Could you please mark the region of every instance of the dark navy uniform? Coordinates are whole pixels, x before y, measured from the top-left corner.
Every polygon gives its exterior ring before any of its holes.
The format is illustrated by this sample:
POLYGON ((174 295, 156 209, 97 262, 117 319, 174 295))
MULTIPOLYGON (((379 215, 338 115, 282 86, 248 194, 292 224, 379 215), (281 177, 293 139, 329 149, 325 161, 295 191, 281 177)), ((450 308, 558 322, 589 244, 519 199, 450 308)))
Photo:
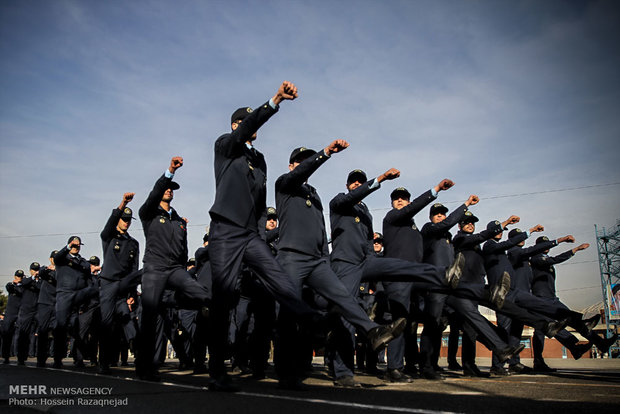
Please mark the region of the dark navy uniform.
MULTIPOLYGON (((56 266, 57 293, 56 298, 56 325, 54 331, 54 367, 62 367, 62 360, 66 355, 67 336, 70 319, 74 321, 72 325, 72 335, 77 349, 83 349, 83 344, 80 338, 77 317, 78 307, 82 301, 88 299, 86 293, 90 292, 88 281, 91 276, 91 264, 78 254, 71 254, 69 246, 65 246, 56 253, 53 258, 56 266)), ((72 242, 73 236, 68 242, 72 242)))
MULTIPOLYGON (((7 283, 6 288, 8 296, 7 305, 5 311, 5 315, 2 326, 2 358, 4 358, 4 363, 8 364, 11 353, 11 347, 13 343, 13 338, 15 331, 19 310, 21 305, 23 290, 21 280, 18 282, 15 281, 7 283)), ((15 271, 15 275, 23 279, 24 273, 22 270, 15 271)))
MULTIPOLYGON (((142 289, 141 302, 142 306, 141 335, 139 350, 136 363, 136 371, 139 376, 148 379, 158 379, 156 369, 153 364, 155 356, 156 321, 162 296, 166 287, 172 288, 199 307, 207 303, 209 296, 205 288, 196 282, 186 271, 186 265, 188 257, 186 221, 172 208, 168 212, 159 205, 167 189, 178 189, 178 184, 172 182, 172 175, 168 171, 158 179, 146 200, 139 210, 139 216, 142 223, 146 241, 145 253, 143 260, 144 266, 142 280, 142 289)), ((125 266, 131 266, 130 261, 121 263, 125 266)), ((132 248, 126 248, 128 252, 132 248)))
MULTIPOLYGON (((280 236, 278 246, 278 260, 286 271, 292 276, 296 291, 300 296, 304 283, 329 301, 346 320, 366 333, 380 325, 371 321, 346 287, 340 281, 330 266, 327 237, 325 227, 322 202, 315 188, 307 183, 308 178, 329 158, 324 151, 316 152, 303 148, 294 150, 290 160, 291 164, 304 158, 299 165, 290 172, 279 177, 276 182, 276 206, 279 216, 280 236)), ((299 337, 296 332, 295 320, 286 309, 281 309, 278 319, 279 330, 276 351, 276 369, 283 382, 294 381, 300 377, 304 368, 300 362, 299 349, 299 337)))
MULTIPOLYGON (((39 270, 39 275, 41 283, 37 307, 37 367, 45 367, 46 360, 50 351, 49 336, 55 325, 56 284, 56 271, 45 266, 39 270)), ((56 253, 53 251, 51 257, 56 253)))
MULTIPOLYGON (((447 303, 464 317, 464 330, 462 356, 464 371, 479 374, 475 362, 475 341, 480 340, 488 349, 497 351, 505 349, 509 345, 499 337, 497 328, 478 312, 478 302, 472 300, 450 297, 447 303)), ((461 230, 454 236, 453 243, 456 251, 462 253, 465 257, 465 270, 461 278, 461 282, 466 282, 485 286, 485 275, 484 260, 481 249, 480 244, 503 231, 500 221, 496 221, 478 234, 470 234, 461 230)), ((476 217, 471 218, 464 216, 462 220, 471 220, 476 217)))
MULTIPOLYGON (((33 336, 36 331, 36 324, 37 304, 41 283, 37 275, 30 277, 25 277, 22 281, 22 299, 18 315, 17 324, 19 331, 17 355, 18 359, 18 364, 23 364, 28 357, 33 336)), ((36 262, 31 265, 31 270, 39 271, 40 265, 36 262)))
MULTIPOLYGON (((429 189, 401 209, 394 208, 387 213, 383 220, 383 229, 385 253, 385 258, 396 258, 422 264, 423 254, 423 238, 414 220, 414 216, 435 199, 436 195, 429 189)), ((382 282, 390 302, 390 307, 393 317, 408 317, 411 323, 410 309, 411 296, 413 285, 408 282, 382 282)), ((387 350, 388 366, 388 371, 403 370, 406 347, 406 338, 402 335, 390 343, 387 350)), ((415 346, 417 349, 417 338, 410 338, 409 342, 416 340, 415 346)), ((412 370, 414 364, 407 361, 412 370)), ((426 264, 427 267, 434 269, 434 266, 426 264)))
MULTIPOLYGON (((375 255, 373 248, 373 236, 372 215, 362 200, 380 187, 376 179, 364 182, 360 187, 346 193, 340 193, 330 201, 330 216, 332 235, 332 243, 331 264, 333 269, 352 296, 358 297, 362 288, 367 289, 368 285, 360 287, 360 283, 379 280, 395 282, 400 281, 419 288, 444 287, 443 272, 431 266, 394 258, 380 258, 375 255)), ((343 319, 342 324, 349 332, 350 340, 342 343, 337 352, 332 351, 335 378, 346 376, 353 376, 353 368, 352 364, 355 338, 355 329, 343 319)), ((350 175, 363 172, 354 170, 350 175)))
POLYGON ((127 233, 122 234, 117 229, 118 222, 123 217, 128 220, 132 219, 132 210, 126 207, 125 211, 115 208, 112 212, 100 235, 103 249, 103 266, 99 278, 99 294, 101 317, 100 354, 99 358, 100 366, 103 371, 107 370, 112 360, 112 353, 115 343, 120 342, 120 331, 114 328, 114 319, 117 314, 116 310, 127 297, 127 292, 121 292, 121 279, 138 270, 139 264, 139 243, 127 233))
MULTIPOLYGON (((441 320, 447 297, 445 293, 430 292, 426 295, 424 311, 425 315, 424 326, 420 341, 420 369, 425 376, 432 377, 439 357, 443 330, 441 320)), ((454 261, 455 253, 452 241, 452 235, 449 230, 459 222, 467 209, 466 205, 462 204, 442 221, 438 223, 427 222, 422 228, 421 232, 423 239, 423 262, 440 267, 450 267, 454 261)), ((435 211, 447 213, 448 209, 441 204, 437 203, 431 207, 430 217, 434 215, 435 211)), ((458 328, 455 323, 451 330, 456 330, 458 335, 458 328)))
POLYGON ((219 137, 214 144, 214 168, 216 184, 215 202, 210 210, 209 256, 213 275, 213 303, 211 316, 214 324, 211 337, 209 370, 212 377, 217 379, 224 378, 226 371, 224 363, 227 352, 227 335, 230 309, 235 305, 237 281, 240 275, 242 262, 252 268, 267 290, 279 301, 281 305, 302 313, 313 313, 310 308, 304 305, 290 278, 276 261, 264 240, 260 238, 258 222, 266 208, 266 179, 267 169, 263 155, 257 150, 246 145, 254 133, 277 112, 278 108, 266 103, 253 111, 250 109, 236 129, 219 137))
MULTIPOLYGON (((574 252, 570 250, 552 258, 543 252, 531 257, 531 263, 533 270, 533 276, 532 293, 549 304, 549 308, 556 309, 558 313, 565 312, 572 316, 568 324, 590 341, 589 345, 579 346, 577 338, 566 330, 562 330, 554 337, 569 350, 577 360, 593 343, 604 353, 614 341, 616 337, 604 338, 588 330, 585 326, 581 314, 572 311, 558 299, 555 293, 555 270, 554 265, 564 262, 573 256, 574 252)), ((542 354, 544 347, 544 337, 542 331, 536 330, 534 336, 533 346, 534 350, 534 369, 546 368, 542 354)), ((544 236, 537 239, 537 244, 549 243, 544 236)))

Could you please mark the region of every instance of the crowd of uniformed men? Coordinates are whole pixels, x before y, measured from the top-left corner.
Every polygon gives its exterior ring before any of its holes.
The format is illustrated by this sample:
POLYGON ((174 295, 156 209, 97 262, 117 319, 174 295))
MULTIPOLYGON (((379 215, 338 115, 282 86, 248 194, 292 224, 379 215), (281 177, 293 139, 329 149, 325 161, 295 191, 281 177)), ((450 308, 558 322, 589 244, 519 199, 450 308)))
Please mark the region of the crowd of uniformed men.
POLYGON ((288 172, 276 179, 276 208, 266 206, 266 161, 253 145, 259 128, 278 111, 280 102, 297 98, 297 87, 284 81, 274 96, 258 108, 239 108, 231 116, 231 130, 214 141, 216 192, 209 231, 192 259, 188 260, 187 221, 170 205, 179 184, 172 180, 184 159, 174 156, 138 212, 145 236, 143 267, 139 266, 139 243, 128 233, 134 214, 128 206, 135 193, 125 193, 102 230, 103 259, 80 257, 81 239, 76 235, 50 254, 49 264, 31 263, 28 275, 19 269, 6 288, 9 298, 2 326, 2 357, 7 364, 13 350, 22 366, 30 355, 36 355, 38 368, 52 355, 54 369, 70 354, 78 367, 88 360, 103 374, 110 374, 110 366, 127 365, 129 348, 135 355, 136 374, 142 379, 156 381, 170 341, 179 360, 179 368, 210 374, 209 388, 221 391, 236 391, 225 362, 257 379, 265 378, 273 342, 273 361, 280 388, 303 389, 302 381, 312 367, 313 350, 324 347, 325 360, 336 386, 358 387, 353 373, 356 366, 391 382, 411 382, 415 376, 440 381, 444 368, 437 366, 443 332, 450 323, 449 369, 462 370, 467 376, 511 375, 532 371, 518 361, 524 324, 535 328, 534 371, 551 372, 542 356, 545 336, 557 338, 577 360, 594 345, 604 353, 617 338, 604 338, 592 332, 600 316, 587 319, 562 304, 556 296, 554 266, 589 246, 582 244, 554 257, 547 253, 558 244, 575 242, 571 235, 552 240, 542 236, 527 248, 523 246, 531 234, 545 230, 540 224, 523 231, 513 226, 504 239, 503 232, 520 221, 514 214, 503 221, 493 221, 476 233, 477 217, 468 209, 480 201, 474 194, 452 212, 434 199, 455 184, 447 178, 414 199, 406 188, 399 187, 390 194, 392 208, 383 219, 383 234, 374 232, 372 216, 363 200, 385 181, 397 179, 401 173, 394 167, 369 180, 364 170, 353 170, 346 179, 346 191, 330 200, 331 252, 326 232, 323 202, 308 180, 319 167, 350 145, 338 138, 319 151, 302 147, 292 150, 288 172), (476 340, 494 352, 491 373, 481 372, 475 364, 476 340), (497 311, 497 327, 478 312, 479 303, 497 311), (414 216, 431 204, 429 221, 419 228, 414 216), (460 331, 462 335, 462 366, 455 360, 460 331), (564 328, 568 325, 589 341, 582 343, 564 328), (377 363, 386 357, 387 370, 378 370, 377 363), (418 345, 418 322, 425 325, 418 345), (453 238, 450 230, 458 225, 458 231, 453 238))

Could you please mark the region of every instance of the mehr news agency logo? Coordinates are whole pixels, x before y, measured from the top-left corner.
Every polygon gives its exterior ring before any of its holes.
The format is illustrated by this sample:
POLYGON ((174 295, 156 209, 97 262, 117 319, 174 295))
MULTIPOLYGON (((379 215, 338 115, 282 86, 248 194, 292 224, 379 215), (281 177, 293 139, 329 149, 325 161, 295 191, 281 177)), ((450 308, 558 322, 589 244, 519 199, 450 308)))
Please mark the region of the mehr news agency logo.
POLYGON ((128 406, 128 397, 124 398, 116 398, 112 396, 113 387, 49 387, 45 385, 9 385, 9 406, 87 406, 110 407, 128 406))

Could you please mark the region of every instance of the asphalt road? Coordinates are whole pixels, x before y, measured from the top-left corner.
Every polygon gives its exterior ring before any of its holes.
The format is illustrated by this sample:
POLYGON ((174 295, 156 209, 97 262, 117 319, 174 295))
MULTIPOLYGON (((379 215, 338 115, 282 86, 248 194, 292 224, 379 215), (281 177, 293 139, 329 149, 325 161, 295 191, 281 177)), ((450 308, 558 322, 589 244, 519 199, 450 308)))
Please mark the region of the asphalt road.
MULTIPOLYGON (((236 374, 236 382, 243 390, 233 394, 207 391, 208 375, 192 375, 191 371, 177 371, 173 360, 162 367, 162 383, 153 383, 136 380, 131 367, 113 369, 113 376, 98 376, 94 367, 74 371, 69 360, 65 360, 66 370, 36 369, 33 362, 28 362, 26 366, 0 365, 0 413, 35 413, 39 412, 60 413, 179 413, 203 412, 210 413, 286 413, 339 414, 365 412, 406 413, 433 413, 446 412, 479 413, 615 413, 620 412, 620 360, 547 360, 548 364, 560 370, 552 375, 523 375, 483 379, 466 378, 460 373, 448 371, 444 381, 415 380, 410 384, 389 384, 376 377, 360 374, 356 377, 364 386, 360 388, 348 389, 335 387, 317 358, 314 371, 304 382, 307 386, 307 391, 284 391, 277 388, 277 382, 272 372, 267 373, 271 377, 258 382, 236 374)), ((479 366, 489 369, 489 359, 479 358, 479 366)), ((523 360, 527 366, 531 361, 523 360)))

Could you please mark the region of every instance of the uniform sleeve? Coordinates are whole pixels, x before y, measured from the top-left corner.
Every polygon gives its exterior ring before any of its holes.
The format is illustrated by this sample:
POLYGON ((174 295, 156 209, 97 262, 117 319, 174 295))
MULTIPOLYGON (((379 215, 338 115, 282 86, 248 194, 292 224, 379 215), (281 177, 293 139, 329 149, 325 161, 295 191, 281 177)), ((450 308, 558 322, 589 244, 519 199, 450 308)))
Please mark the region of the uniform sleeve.
POLYGON ((235 130, 230 133, 222 135, 215 143, 215 151, 229 158, 235 154, 242 150, 242 146, 249 140, 268 119, 278 111, 278 108, 272 108, 267 101, 266 103, 257 108, 244 119, 235 130))
POLYGON ((504 241, 500 242, 495 242, 490 240, 485 243, 483 247, 483 254, 493 254, 506 251, 514 247, 519 243, 527 238, 527 234, 523 232, 514 237, 504 241))
POLYGON ((150 219, 158 214, 158 208, 165 192, 170 186, 171 181, 172 183, 172 178, 168 178, 163 174, 156 182, 147 199, 144 203, 140 208, 139 212, 139 216, 142 221, 150 219))
POLYGON ((309 178, 329 157, 323 151, 321 151, 302 161, 295 169, 284 175, 280 176, 276 182, 276 192, 289 193, 302 186, 309 178))
POLYGON ((424 225, 421 231, 424 237, 436 234, 440 234, 448 230, 457 224, 467 210, 467 206, 463 204, 456 209, 442 221, 438 223, 433 223, 429 222, 424 225))
POLYGON ((412 218, 425 207, 436 198, 432 193, 431 190, 429 190, 418 197, 411 202, 411 203, 399 210, 394 208, 389 212, 386 215, 384 219, 386 221, 390 224, 397 224, 408 221, 412 218))
POLYGON ((330 211, 338 213, 346 212, 370 194, 380 188, 378 186, 371 188, 372 183, 377 179, 368 181, 359 187, 347 193, 340 193, 330 201, 330 211))
POLYGON ((111 239, 115 237, 117 232, 116 228, 118 224, 118 221, 122 215, 122 211, 116 207, 112 212, 101 233, 100 236, 104 245, 104 252, 106 251, 105 246, 111 239))

